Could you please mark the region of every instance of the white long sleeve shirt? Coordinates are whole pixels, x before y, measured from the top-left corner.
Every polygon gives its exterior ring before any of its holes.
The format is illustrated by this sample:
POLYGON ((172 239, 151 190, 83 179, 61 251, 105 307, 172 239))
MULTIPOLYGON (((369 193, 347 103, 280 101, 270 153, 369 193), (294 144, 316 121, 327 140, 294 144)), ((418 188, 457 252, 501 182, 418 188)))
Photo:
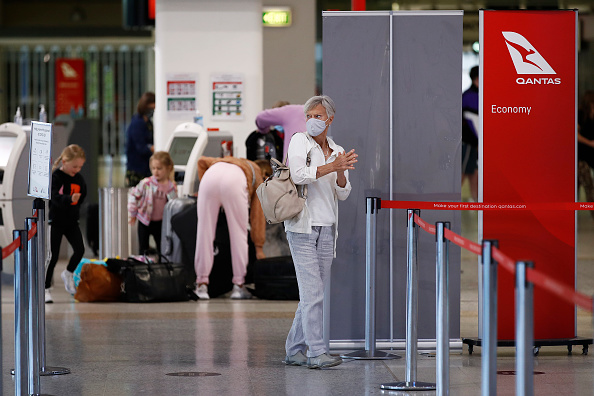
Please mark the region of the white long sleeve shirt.
POLYGON ((298 215, 284 222, 286 231, 310 234, 312 226, 330 226, 335 225, 335 247, 338 234, 338 200, 344 200, 350 195, 351 185, 348 176, 348 171, 345 171, 346 183, 345 187, 338 186, 336 171, 317 179, 316 176, 318 167, 334 161, 339 153, 345 150, 328 137, 327 141, 332 152, 327 161, 319 144, 308 133, 297 133, 291 139, 288 151, 288 164, 293 182, 298 185, 308 184, 307 199, 303 211, 298 215), (310 165, 306 166, 307 152, 310 152, 310 165))

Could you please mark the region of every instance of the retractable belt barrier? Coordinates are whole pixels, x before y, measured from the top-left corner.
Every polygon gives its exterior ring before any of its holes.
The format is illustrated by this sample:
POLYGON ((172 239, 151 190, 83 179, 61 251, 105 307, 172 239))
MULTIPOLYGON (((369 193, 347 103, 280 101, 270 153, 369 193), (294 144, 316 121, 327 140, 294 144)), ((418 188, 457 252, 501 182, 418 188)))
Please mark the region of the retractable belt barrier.
POLYGON ((479 203, 457 202, 434 202, 412 201, 388 201, 382 201, 382 207, 389 209, 404 209, 415 208, 423 210, 555 210, 567 210, 571 211, 580 210, 594 210, 594 202, 564 202, 558 203, 554 202, 546 203, 479 203))
MULTIPOLYGON (((497 301, 495 297, 497 288, 497 267, 500 266, 516 278, 516 371, 517 375, 516 394, 533 394, 533 364, 531 354, 534 341, 533 334, 533 287, 537 286, 569 303, 576 305, 592 313, 594 306, 594 298, 578 292, 572 288, 533 268, 533 262, 516 262, 499 250, 496 241, 485 240, 481 245, 459 235, 450 230, 447 222, 437 222, 435 226, 428 223, 420 217, 420 209, 437 210, 594 210, 594 203, 538 203, 534 204, 512 203, 419 202, 415 201, 378 201, 378 207, 389 209, 406 209, 409 229, 407 248, 407 255, 416 258, 417 237, 415 232, 411 230, 411 223, 416 224, 425 231, 436 236, 437 246, 436 267, 437 343, 436 390, 438 395, 449 395, 449 349, 443 343, 448 342, 447 331, 449 327, 447 294, 448 274, 448 250, 446 240, 482 257, 483 291, 484 295, 482 308, 486 323, 482 331, 483 346, 482 363, 482 395, 496 394, 497 301), (444 267, 444 245, 445 247, 445 270, 444 267)), ((416 354, 416 297, 407 290, 407 328, 412 327, 414 331, 407 331, 406 382, 382 384, 381 389, 398 390, 421 390, 434 384, 416 383, 416 360, 410 357, 409 349, 416 354)), ((409 263, 407 288, 416 287, 416 266, 409 263)))
MULTIPOLYGON (((533 268, 527 268, 527 280, 557 296, 565 301, 578 306, 590 312, 593 312, 594 299, 590 296, 578 292, 566 285, 533 268)), ((481 246, 457 234, 450 230, 445 229, 445 238, 457 245, 477 255, 481 255, 481 246)), ((492 253, 494 258, 503 269, 514 275, 516 270, 514 261, 502 252, 498 248, 494 247, 492 253)), ((432 234, 436 233, 435 226, 430 225, 417 215, 414 215, 414 222, 427 232, 432 234)))
MULTIPOLYGON (((49 367, 45 365, 45 300, 44 295, 45 279, 45 203, 42 199, 36 198, 33 203, 33 217, 25 218, 25 230, 13 230, 13 242, 4 248, 0 247, 1 254, 0 271, 2 260, 14 253, 15 273, 14 281, 15 303, 15 368, 10 371, 14 376, 15 396, 40 394, 40 376, 66 374, 70 373, 70 369, 59 367, 49 367)), ((2 389, 2 379, 0 375, 0 389, 2 389)), ((0 348, 0 361, 3 352, 0 348)), ((2 336, 0 332, 0 346, 2 336)), ((0 373, 2 368, 0 363, 0 373)))

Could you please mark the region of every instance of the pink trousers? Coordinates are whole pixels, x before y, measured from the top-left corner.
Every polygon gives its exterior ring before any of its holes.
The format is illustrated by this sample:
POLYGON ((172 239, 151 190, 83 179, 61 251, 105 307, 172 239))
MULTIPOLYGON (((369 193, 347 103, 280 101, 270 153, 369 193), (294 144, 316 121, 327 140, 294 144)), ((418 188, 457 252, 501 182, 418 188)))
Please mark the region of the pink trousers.
POLYGON ((248 261, 248 243, 247 239, 249 216, 247 182, 245 174, 239 166, 221 162, 217 162, 207 170, 200 181, 197 203, 197 213, 198 221, 195 260, 195 268, 197 276, 197 283, 209 283, 209 276, 212 269, 214 258, 213 245, 220 208, 222 206, 225 212, 229 231, 233 274, 232 283, 239 285, 244 284, 248 261))

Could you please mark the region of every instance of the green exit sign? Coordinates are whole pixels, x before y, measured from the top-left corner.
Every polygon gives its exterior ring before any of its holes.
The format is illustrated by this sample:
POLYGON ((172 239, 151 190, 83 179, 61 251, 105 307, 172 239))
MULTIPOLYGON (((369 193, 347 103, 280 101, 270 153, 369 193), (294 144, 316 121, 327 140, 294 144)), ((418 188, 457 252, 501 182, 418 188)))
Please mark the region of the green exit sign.
POLYGON ((289 7, 263 7, 263 13, 262 18, 263 26, 272 27, 286 27, 290 26, 292 22, 292 18, 291 11, 289 7))

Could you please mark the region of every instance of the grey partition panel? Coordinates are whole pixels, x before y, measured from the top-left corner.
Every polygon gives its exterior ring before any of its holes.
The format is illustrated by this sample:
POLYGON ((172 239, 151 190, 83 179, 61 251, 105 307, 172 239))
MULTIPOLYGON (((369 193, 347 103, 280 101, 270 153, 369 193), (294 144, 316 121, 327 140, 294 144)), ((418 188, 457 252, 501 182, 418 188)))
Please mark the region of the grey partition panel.
MULTIPOLYGON (((329 134, 348 151, 353 147, 360 156, 355 170, 349 174, 353 189, 349 199, 339 203, 339 234, 336 258, 333 265, 330 299, 330 341, 359 341, 364 338, 365 320, 365 196, 378 196, 385 200, 389 199, 413 201, 460 201, 461 154, 462 13, 359 12, 355 13, 323 13, 323 93, 332 97, 338 108, 329 134)), ((376 301, 376 335, 378 340, 401 340, 405 338, 406 272, 406 210, 381 209, 377 218, 376 301)), ((435 237, 421 230, 419 241, 419 311, 418 334, 420 339, 435 339, 435 237)), ((450 245, 450 338, 459 338, 460 292, 460 248, 450 245)), ((421 216, 429 222, 450 221, 454 232, 460 233, 460 213, 448 211, 422 211, 421 216)))

